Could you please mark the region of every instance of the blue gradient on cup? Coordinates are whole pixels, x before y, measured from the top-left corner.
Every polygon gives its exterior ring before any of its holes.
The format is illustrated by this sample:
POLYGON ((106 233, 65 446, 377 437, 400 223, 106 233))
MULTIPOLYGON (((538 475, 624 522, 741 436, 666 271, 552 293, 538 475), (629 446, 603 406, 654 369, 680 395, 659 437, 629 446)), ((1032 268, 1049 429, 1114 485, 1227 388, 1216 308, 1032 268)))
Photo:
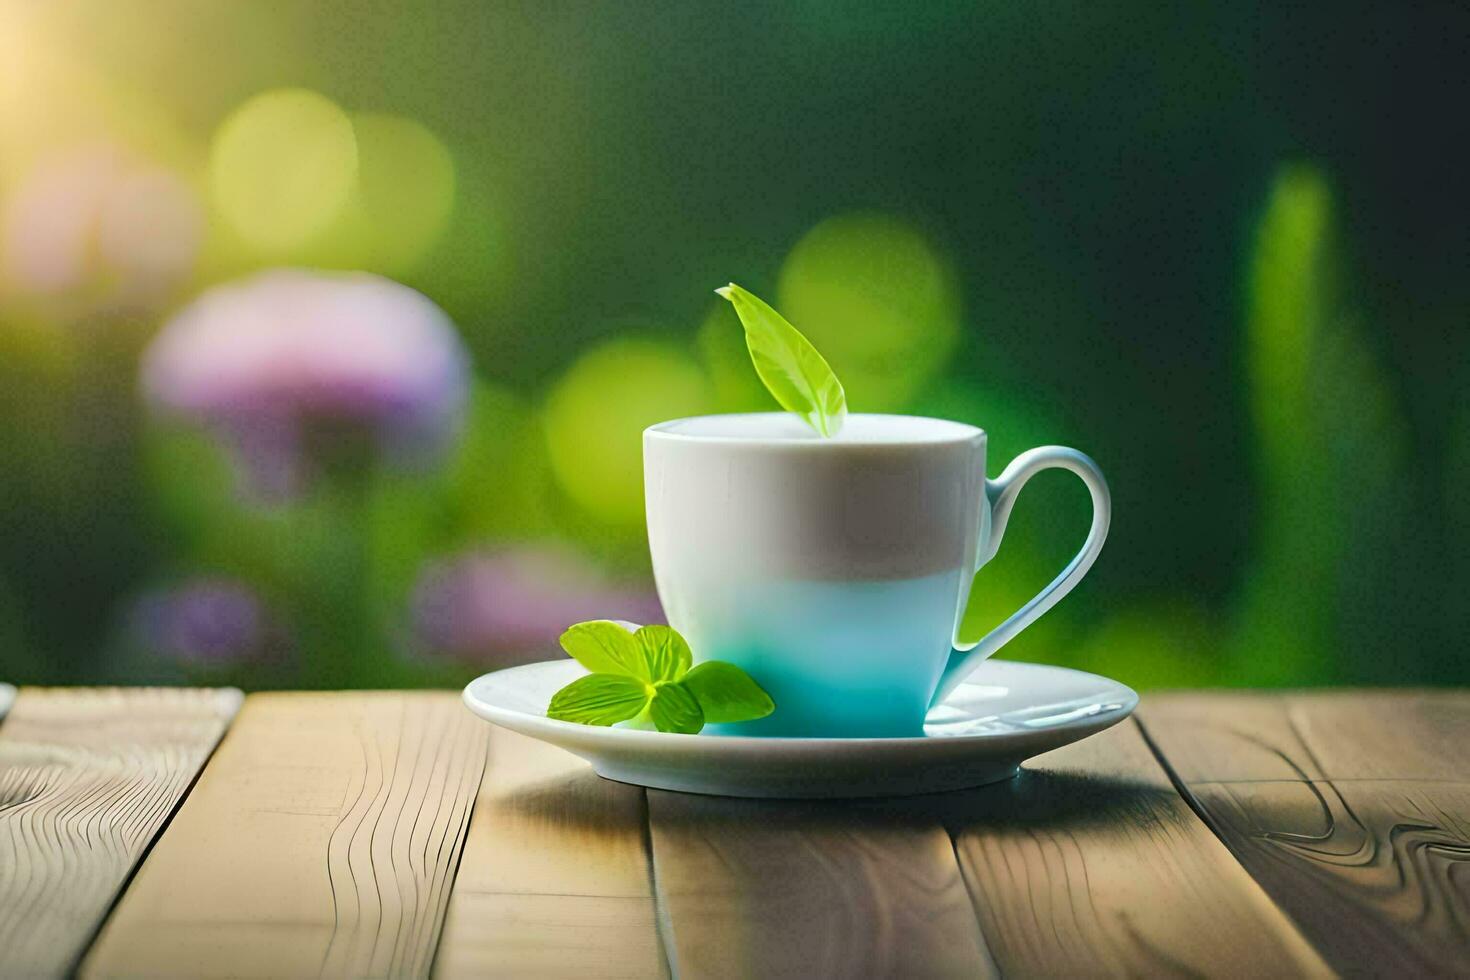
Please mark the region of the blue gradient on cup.
POLYGON ((702 590, 697 613, 670 602, 669 620, 690 642, 699 660, 719 659, 740 665, 768 691, 778 707, 771 716, 757 721, 706 727, 713 734, 814 737, 904 737, 921 735, 928 703, 951 650, 951 630, 966 577, 959 568, 919 578, 871 581, 807 581, 774 579, 745 584, 723 583, 718 601, 702 590))

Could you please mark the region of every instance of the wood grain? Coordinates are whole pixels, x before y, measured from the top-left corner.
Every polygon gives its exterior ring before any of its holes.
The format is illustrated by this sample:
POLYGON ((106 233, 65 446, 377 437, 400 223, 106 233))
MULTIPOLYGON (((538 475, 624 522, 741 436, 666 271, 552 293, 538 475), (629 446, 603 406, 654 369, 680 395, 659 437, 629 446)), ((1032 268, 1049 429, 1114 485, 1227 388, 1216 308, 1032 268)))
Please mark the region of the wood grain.
POLYGON ((23 688, 0 730, 0 976, 56 976, 71 972, 125 881, 197 774, 239 706, 239 691, 182 689, 82 690, 23 688))
POLYGON ((501 729, 491 729, 490 759, 479 791, 434 970, 438 977, 504 976, 509 977, 648 978, 667 974, 659 941, 645 836, 646 814, 643 790, 598 778, 587 763, 559 749, 501 729))
POLYGON ((932 813, 902 803, 798 802, 739 800, 648 791, 656 884, 668 956, 679 977, 867 977, 871 976, 982 977, 997 975, 974 915, 948 834, 932 813))
POLYGON ((1352 975, 1470 976, 1470 722, 1470 694, 1446 692, 1386 692, 1274 696, 1239 694, 1175 695, 1147 699, 1142 725, 1196 805, 1253 876, 1297 922, 1333 967, 1352 975))
POLYGON ((467 713, 455 695, 445 693, 350 693, 252 695, 187 802, 138 874, 82 966, 86 976, 418 976, 428 973, 475 794, 484 768, 487 726, 467 713))
POLYGON ((1170 976, 1193 975, 1246 976, 1326 975, 1329 971, 1291 924, 1175 791, 1132 721, 1030 761, 1013 783, 977 790, 952 800, 950 822, 959 858, 990 948, 1003 973, 1020 976, 1170 976))

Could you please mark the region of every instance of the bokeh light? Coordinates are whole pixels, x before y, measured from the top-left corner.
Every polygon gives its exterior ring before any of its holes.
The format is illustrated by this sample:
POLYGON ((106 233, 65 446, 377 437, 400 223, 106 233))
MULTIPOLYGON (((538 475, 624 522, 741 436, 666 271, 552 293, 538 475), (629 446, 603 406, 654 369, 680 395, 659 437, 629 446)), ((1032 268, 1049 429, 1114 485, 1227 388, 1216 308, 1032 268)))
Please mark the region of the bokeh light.
POLYGON ((280 89, 261 93, 241 104, 219 127, 214 138, 209 165, 210 185, 215 207, 244 242, 269 255, 286 254, 302 247, 330 227, 350 201, 357 181, 358 151, 353 126, 347 115, 330 99, 306 89, 280 89))
POLYGON ((828 218, 809 231, 793 248, 782 266, 779 282, 779 309, 820 349, 844 383, 850 408, 855 411, 898 411, 949 362, 960 334, 961 299, 949 260, 920 230, 905 220, 880 212, 852 212, 828 218))
POLYGON ((80 148, 43 162, 16 188, 3 213, 3 267, 6 286, 25 296, 40 297, 76 313, 107 305, 148 308, 158 305, 192 273, 203 235, 203 212, 193 191, 181 178, 108 143, 80 148))
POLYGON ((242 581, 220 577, 203 577, 147 593, 137 600, 130 618, 133 640, 144 654, 172 659, 194 670, 213 671, 277 659, 285 654, 291 638, 254 589, 242 581))
POLYGON ((352 120, 358 148, 359 163, 351 224, 369 246, 362 266, 387 274, 400 274, 415 267, 442 233, 453 208, 455 193, 455 167, 450 151, 431 130, 411 118, 382 114, 356 114, 352 120))
POLYGON ((414 645, 425 653, 456 658, 489 668, 545 659, 557 650, 557 639, 569 624, 592 619, 612 618, 645 624, 665 621, 655 592, 645 584, 630 587, 611 581, 582 555, 566 546, 544 545, 497 550, 479 550, 428 563, 416 584, 410 604, 414 645))
POLYGON ((766 389, 753 368, 742 325, 731 304, 722 300, 713 304, 697 329, 696 344, 702 365, 710 380, 720 412, 776 411, 781 407, 766 389))
POLYGON ((553 387, 543 416, 552 469, 563 491, 588 513, 613 525, 636 526, 644 521, 641 434, 646 427, 660 421, 713 411, 714 401, 708 380, 690 356, 662 343, 636 339, 613 339, 585 352, 553 387))
POLYGON ((83 288, 90 274, 98 219, 107 189, 116 167, 115 151, 104 146, 43 164, 19 187, 9 201, 4 216, 4 267, 8 284, 28 293, 58 294, 83 288))
POLYGON ((168 172, 155 169, 126 172, 108 188, 98 220, 97 253, 106 268, 119 277, 120 287, 128 299, 145 302, 165 294, 170 288, 186 279, 194 266, 204 235, 203 214, 193 190, 168 172))

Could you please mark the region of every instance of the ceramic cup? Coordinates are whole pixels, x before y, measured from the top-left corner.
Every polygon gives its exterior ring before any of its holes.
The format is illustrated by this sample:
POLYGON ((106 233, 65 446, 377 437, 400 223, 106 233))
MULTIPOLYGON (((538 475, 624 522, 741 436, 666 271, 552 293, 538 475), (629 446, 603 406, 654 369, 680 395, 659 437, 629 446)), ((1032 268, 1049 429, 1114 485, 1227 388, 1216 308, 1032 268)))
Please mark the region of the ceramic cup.
POLYGON ((837 438, 822 438, 791 413, 700 416, 661 423, 644 431, 645 489, 649 538, 658 592, 669 621, 689 642, 697 660, 720 659, 740 665, 771 693, 778 709, 764 720, 707 728, 722 734, 849 737, 901 737, 922 734, 925 713, 971 671, 1071 590, 1091 566, 1105 541, 1111 510, 1106 482, 1094 461, 1076 450, 1046 446, 1023 453, 995 480, 986 480, 986 432, 970 425, 929 418, 867 414, 850 414, 837 438), (1093 522, 1083 549, 1044 590, 977 643, 959 644, 955 635, 975 573, 996 551, 1018 491, 1033 474, 1053 466, 1073 471, 1086 483, 1093 501, 1093 522))

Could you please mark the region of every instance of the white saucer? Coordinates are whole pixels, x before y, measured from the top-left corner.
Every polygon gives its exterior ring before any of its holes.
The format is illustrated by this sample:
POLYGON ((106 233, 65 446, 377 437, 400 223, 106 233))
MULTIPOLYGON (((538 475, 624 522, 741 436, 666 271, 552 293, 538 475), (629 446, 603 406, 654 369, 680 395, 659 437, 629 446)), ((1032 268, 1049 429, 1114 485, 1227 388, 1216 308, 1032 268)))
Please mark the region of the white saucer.
POLYGON ((714 795, 771 798, 859 797, 909 795, 973 787, 1010 778, 1025 759, 1102 731, 1127 717, 1137 705, 1138 695, 1127 686, 1100 676, 1058 667, 992 660, 985 663, 944 702, 930 711, 922 738, 779 738, 676 734, 582 725, 545 718, 551 694, 587 671, 574 661, 563 659, 506 669, 480 677, 467 686, 462 697, 472 712, 502 727, 554 744, 588 760, 604 778, 648 787, 714 795))
POLYGON ((4 718, 15 699, 16 693, 15 687, 6 683, 0 682, 0 719, 4 718))

